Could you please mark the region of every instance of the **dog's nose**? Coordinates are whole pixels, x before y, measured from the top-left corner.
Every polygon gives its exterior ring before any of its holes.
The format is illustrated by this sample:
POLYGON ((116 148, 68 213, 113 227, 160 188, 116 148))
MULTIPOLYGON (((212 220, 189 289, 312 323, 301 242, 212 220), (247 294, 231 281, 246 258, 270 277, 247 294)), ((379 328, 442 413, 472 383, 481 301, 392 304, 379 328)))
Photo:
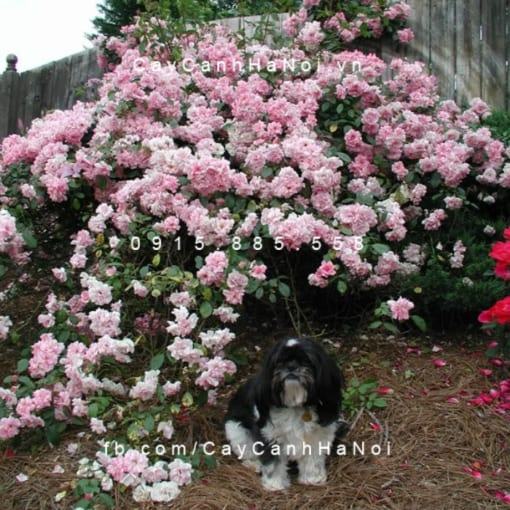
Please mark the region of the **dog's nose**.
POLYGON ((298 378, 298 377, 295 373, 291 372, 288 375, 287 373, 286 379, 292 379, 297 380, 298 378))

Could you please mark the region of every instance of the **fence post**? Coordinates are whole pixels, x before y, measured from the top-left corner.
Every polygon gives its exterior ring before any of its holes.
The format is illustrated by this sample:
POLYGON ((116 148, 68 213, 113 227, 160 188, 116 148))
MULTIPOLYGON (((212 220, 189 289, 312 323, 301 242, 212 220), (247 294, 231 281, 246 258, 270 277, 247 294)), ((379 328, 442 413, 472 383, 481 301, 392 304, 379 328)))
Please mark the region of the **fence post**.
POLYGON ((0 139, 8 135, 17 131, 18 89, 20 76, 16 69, 16 65, 18 60, 15 54, 9 54, 6 58, 7 66, 4 73, 0 77, 0 139))

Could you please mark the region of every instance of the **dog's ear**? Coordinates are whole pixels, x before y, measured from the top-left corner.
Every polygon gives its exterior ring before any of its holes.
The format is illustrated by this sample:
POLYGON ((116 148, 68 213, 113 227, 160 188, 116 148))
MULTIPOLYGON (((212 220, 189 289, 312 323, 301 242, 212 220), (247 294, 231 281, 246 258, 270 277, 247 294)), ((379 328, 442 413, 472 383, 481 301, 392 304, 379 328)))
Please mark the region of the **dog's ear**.
POLYGON ((324 426, 328 425, 338 419, 341 407, 343 382, 343 378, 340 370, 337 364, 333 358, 326 354, 326 352, 320 347, 318 355, 319 363, 316 382, 317 405, 318 421, 320 425, 324 426))
POLYGON ((256 403, 260 416, 258 421, 260 425, 264 424, 268 417, 271 406, 276 404, 276 397, 273 392, 272 381, 274 369, 276 363, 280 352, 284 344, 284 341, 278 341, 266 354, 262 362, 260 370, 256 377, 255 394, 256 403))

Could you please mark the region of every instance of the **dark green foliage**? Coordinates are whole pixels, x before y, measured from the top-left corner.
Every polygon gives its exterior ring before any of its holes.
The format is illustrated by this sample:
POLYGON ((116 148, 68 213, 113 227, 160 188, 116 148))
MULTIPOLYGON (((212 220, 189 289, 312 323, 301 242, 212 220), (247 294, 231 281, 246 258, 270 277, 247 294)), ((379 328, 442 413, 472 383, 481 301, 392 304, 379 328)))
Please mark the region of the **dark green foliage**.
POLYGON ((137 14, 142 14, 145 10, 145 6, 143 0, 103 0, 103 3, 96 5, 101 15, 93 19, 93 24, 97 32, 108 37, 119 35, 121 26, 129 25, 137 14))
POLYGON ((251 0, 220 0, 216 1, 212 0, 104 0, 97 6, 101 14, 92 21, 97 32, 108 37, 119 35, 121 27, 132 23, 134 17, 145 13, 166 20, 173 20, 203 22, 226 17, 244 16, 282 12, 287 12, 296 8, 298 3, 296 0, 261 1, 251 0))
POLYGON ((491 131, 494 136, 502 141, 507 145, 510 145, 510 111, 498 110, 500 111, 495 111, 484 121, 484 125, 488 127, 491 131))

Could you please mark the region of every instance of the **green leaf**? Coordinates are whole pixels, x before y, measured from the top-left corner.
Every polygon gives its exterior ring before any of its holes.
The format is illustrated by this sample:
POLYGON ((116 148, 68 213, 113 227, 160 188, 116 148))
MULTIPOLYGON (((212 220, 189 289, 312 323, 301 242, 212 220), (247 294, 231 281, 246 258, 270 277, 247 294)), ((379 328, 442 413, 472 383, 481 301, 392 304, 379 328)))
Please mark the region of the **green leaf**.
POLYGON ((155 267, 159 266, 159 265, 161 261, 161 257, 159 253, 155 255, 152 260, 152 265, 155 267))
POLYGON ((35 388, 35 385, 33 381, 27 376, 20 376, 19 379, 19 381, 25 385, 29 390, 31 390, 35 388))
POLYGON ((381 398, 376 398, 375 400, 374 398, 373 405, 376 407, 381 408, 385 408, 387 405, 387 403, 385 399, 381 398))
POLYGON ((417 315, 413 315, 412 314, 411 319, 416 326, 423 332, 426 332, 427 330, 427 326, 425 320, 421 317, 417 315))
POLYGON ((260 287, 256 290, 255 295, 255 296, 257 299, 261 299, 262 298, 264 293, 264 289, 261 287, 260 287))
POLYGON ((22 373, 26 371, 29 365, 29 360, 27 359, 20 359, 17 364, 17 371, 18 373, 22 373))
POLYGON ((375 386, 374 383, 370 382, 365 382, 359 386, 359 393, 364 395, 365 394, 374 389, 375 386))
POLYGON ((97 403, 93 402, 94 403, 89 404, 88 409, 88 416, 92 418, 93 417, 97 417, 99 412, 99 407, 97 403))
POLYGON ((212 469, 214 469, 215 468, 217 463, 214 455, 204 455, 204 462, 207 468, 212 469))
POLYGON ((212 312, 213 312, 213 308, 210 302, 206 301, 203 301, 200 307, 200 313, 203 318, 207 318, 207 317, 211 316, 212 312))
POLYGON ((368 326, 368 328, 372 330, 375 329, 379 328, 382 324, 382 321, 377 321, 379 320, 371 322, 368 326))
POLYGON ((190 392, 186 392, 183 396, 181 401, 184 407, 189 407, 193 404, 194 400, 192 395, 190 392))
POLYGON ((371 246, 371 247, 373 251, 377 254, 381 255, 389 251, 390 251, 390 247, 387 245, 379 243, 376 243, 371 246))
POLYGON ((105 190, 107 186, 107 180, 105 176, 101 175, 96 177, 96 182, 98 186, 101 190, 105 190))
POLYGON ((392 333, 397 334, 400 332, 398 328, 398 327, 393 324, 388 322, 384 322, 383 325, 383 327, 387 330, 392 333))
POLYGON ((71 205, 74 210, 79 211, 81 207, 81 203, 80 202, 77 198, 73 198, 71 205))
POLYGON ((37 241, 33 234, 30 230, 26 229, 22 231, 22 235, 24 240, 27 247, 31 249, 35 249, 37 246, 37 241))
POLYGON ((149 433, 153 431, 154 430, 155 422, 153 416, 149 414, 149 415, 146 416, 144 420, 144 429, 148 431, 149 433))
POLYGON ((273 170, 269 167, 265 166, 262 171, 261 173, 262 177, 267 178, 272 176, 273 174, 273 170))
POLYGON ((150 365, 150 369, 153 370, 159 370, 163 364, 165 359, 165 354, 163 351, 162 353, 156 354, 151 360, 150 365))
POLYGON ((66 329, 57 334, 57 338, 60 342, 64 343, 68 341, 70 337, 70 331, 66 329))
POLYGON ((291 292, 289 286, 283 282, 279 282, 278 287, 278 289, 280 293, 283 297, 287 298, 289 297, 291 292))
POLYGON ((342 280, 338 280, 337 285, 337 289, 339 293, 343 295, 344 294, 346 293, 348 288, 346 282, 342 280))
POLYGON ((100 503, 108 508, 113 508, 115 507, 115 503, 112 497, 108 494, 101 492, 103 493, 101 493, 97 495, 97 499, 100 503))

